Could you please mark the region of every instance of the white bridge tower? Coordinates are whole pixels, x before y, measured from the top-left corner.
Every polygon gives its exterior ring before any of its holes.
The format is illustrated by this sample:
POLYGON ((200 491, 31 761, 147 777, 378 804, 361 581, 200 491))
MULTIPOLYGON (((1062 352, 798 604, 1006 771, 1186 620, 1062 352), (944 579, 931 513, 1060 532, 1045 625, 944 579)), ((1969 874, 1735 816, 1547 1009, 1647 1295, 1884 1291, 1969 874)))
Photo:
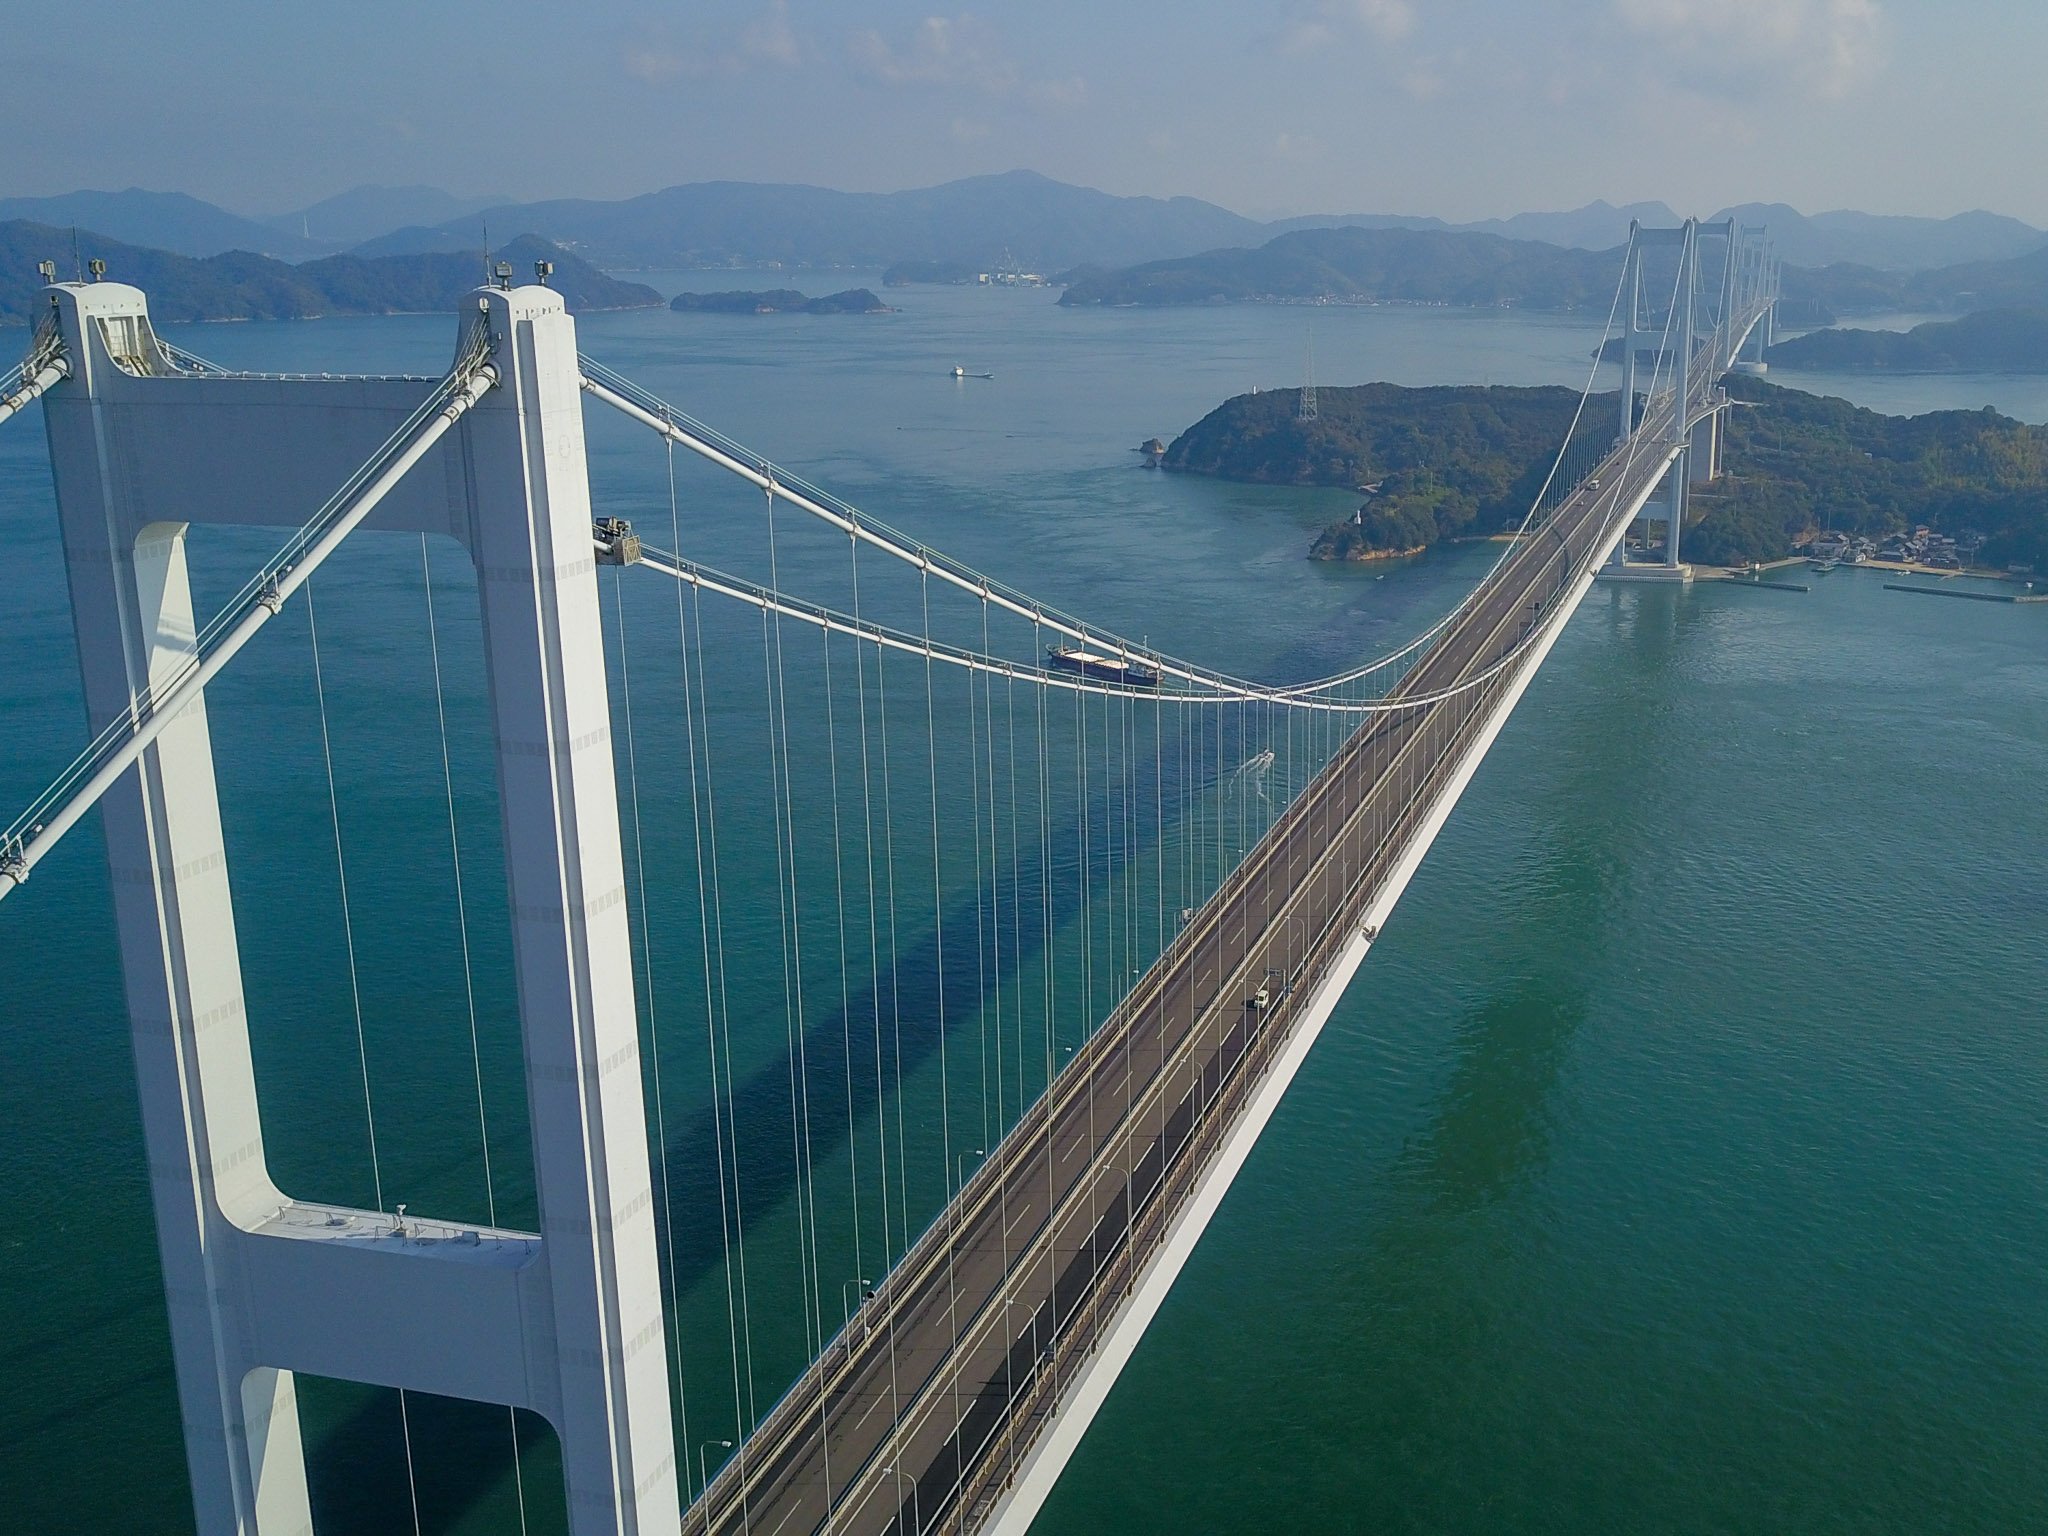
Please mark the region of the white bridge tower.
MULTIPOLYGON (((205 703, 196 696, 104 798, 106 840, 197 1527, 208 1535, 293 1536, 311 1529, 293 1371, 521 1407, 544 1416, 560 1438, 573 1532, 673 1533, 679 1509, 574 326, 556 292, 524 286, 480 291, 460 345, 488 350, 473 401, 377 504, 370 526, 454 537, 478 571, 541 1231, 525 1233, 322 1204, 319 1190, 280 1191, 267 1170, 205 703)), ((169 365, 136 288, 96 282, 46 289, 69 369, 44 399, 83 683, 93 732, 132 715, 136 698, 193 654, 195 624, 184 545, 191 524, 299 524, 415 414, 436 380, 278 378, 192 373, 169 365)))

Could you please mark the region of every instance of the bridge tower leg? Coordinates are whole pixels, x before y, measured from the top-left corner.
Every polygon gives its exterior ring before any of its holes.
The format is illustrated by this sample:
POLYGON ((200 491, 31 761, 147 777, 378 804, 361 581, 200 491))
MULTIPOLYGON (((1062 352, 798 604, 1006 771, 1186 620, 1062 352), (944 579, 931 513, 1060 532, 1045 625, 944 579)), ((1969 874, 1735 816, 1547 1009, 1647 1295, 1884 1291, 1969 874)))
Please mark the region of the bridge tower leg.
POLYGON ((1730 218, 1719 224, 1724 243, 1724 256, 1715 323, 1715 355, 1724 364, 1733 360, 1729 355, 1730 329, 1734 323, 1738 301, 1741 246, 1738 227, 1734 219, 1730 218))
MULTIPOLYGON (((1640 338, 1641 274, 1641 246, 1639 221, 1631 219, 1626 253, 1622 295, 1623 321, 1620 397, 1620 440, 1626 440, 1636 427, 1637 352, 1640 338)), ((1627 563, 1627 537, 1625 532, 1616 542, 1607 563, 1618 568, 1627 563)))
POLYGON ((579 1536, 670 1536, 680 1517, 621 837, 574 323, 553 291, 531 287, 485 293, 505 381, 469 418, 468 537, 478 574, 517 971, 536 1187, 551 1314, 530 1327, 527 1347, 547 1340, 572 1529, 579 1536))
POLYGON ((1697 422, 1689 435, 1688 460, 1690 482, 1695 485, 1709 483, 1721 473, 1722 442, 1721 428, 1722 414, 1717 410, 1697 422))
POLYGON ((1623 304, 1624 316, 1619 438, 1624 440, 1635 430, 1636 418, 1635 407, 1637 352, 1640 331, 1641 281, 1640 223, 1632 218, 1625 260, 1623 304))
MULTIPOLYGON (((291 1374, 250 1360, 232 1316, 234 1272, 223 1247, 224 1233, 265 1219, 284 1202, 265 1166, 205 701, 194 701, 101 802, 178 1393, 197 1528, 203 1532, 309 1533, 311 1517, 291 1374)), ((46 416, 89 728, 94 734, 129 715, 132 700, 189 652, 196 626, 181 520, 133 525, 123 512, 124 487, 94 406, 122 342, 94 343, 135 321, 114 284, 57 295, 72 374, 46 398, 46 416)))
POLYGON ((1673 415, 1674 442, 1680 452, 1667 477, 1668 519, 1665 565, 1674 570, 1681 566, 1680 551, 1690 469, 1690 436, 1685 417, 1690 368, 1692 364, 1698 280, 1698 222, 1690 219, 1685 222, 1675 323, 1677 352, 1673 371, 1678 403, 1673 415))
MULTIPOLYGON (((196 1526, 208 1536, 302 1536, 312 1525, 292 1374, 297 1371, 527 1408, 548 1418, 561 1443, 573 1536, 670 1536, 680 1520, 620 838, 574 328, 558 294, 531 286, 476 295, 499 381, 388 499, 367 526, 451 536, 466 545, 478 571, 541 1233, 535 1235, 289 1198, 267 1172, 206 706, 193 701, 101 802, 196 1526)), ((405 380, 286 379, 179 374, 162 361, 140 291, 114 282, 51 287, 71 372, 44 400, 84 692, 93 732, 125 719, 148 682, 191 656, 196 630, 184 541, 193 522, 271 525, 306 515, 415 412, 430 384, 405 380)))

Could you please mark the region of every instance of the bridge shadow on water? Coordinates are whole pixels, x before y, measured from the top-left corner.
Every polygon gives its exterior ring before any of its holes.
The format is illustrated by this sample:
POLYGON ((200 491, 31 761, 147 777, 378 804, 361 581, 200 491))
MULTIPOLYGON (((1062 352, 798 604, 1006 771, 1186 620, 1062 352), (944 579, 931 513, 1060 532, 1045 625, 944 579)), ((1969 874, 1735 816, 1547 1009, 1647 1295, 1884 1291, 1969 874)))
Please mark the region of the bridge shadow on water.
POLYGON ((1361 1337, 1348 1346, 1374 1363, 1342 1401, 1347 1442, 1366 1448, 1347 1488, 1362 1517, 1393 1530, 1417 1529, 1417 1516, 1471 1471, 1458 1461, 1459 1427, 1477 1407, 1498 1404, 1536 1269, 1546 1245, 1543 1181, 1570 1110, 1566 1081, 1596 999, 1596 978, 1630 936, 1620 930, 1631 878, 1656 836, 1657 767, 1669 761, 1663 727, 1688 632, 1699 618, 1676 591, 1614 588, 1586 604, 1602 628, 1590 685, 1580 669, 1562 709, 1570 733, 1550 731, 1569 758, 1526 806, 1497 796, 1491 815, 1504 844, 1525 843, 1501 908, 1507 921, 1484 949, 1504 979, 1465 1011, 1452 1028, 1450 1067, 1429 1117, 1381 1177, 1387 1207, 1347 1283, 1370 1301, 1361 1337))
MULTIPOLYGON (((730 1105, 705 1103, 678 1127, 672 1117, 664 1156, 671 1183, 675 1285, 685 1290, 725 1262, 725 1220, 718 1189, 700 1175, 720 1165, 722 1119, 727 1193, 749 1212, 767 1209, 798 1193, 791 1141, 792 1081, 808 1094, 808 1156, 842 1146, 860 1129, 849 1116, 848 1082, 855 1116, 872 1116, 878 1090, 886 1098, 939 1053, 942 1018, 948 1038, 976 1019, 1027 964, 1045 960, 1086 890, 1100 893, 1140 865, 1157 843, 1149 762, 1145 780, 1132 795, 1119 786, 1092 796, 1084 814, 1093 828, 1084 863, 1075 850, 1074 821, 1054 826, 1051 861, 1037 842, 1023 851, 1012 882, 1022 902, 988 886, 945 906, 940 929, 899 947, 893 968, 885 955, 879 974, 808 1020, 800 1039, 730 1085, 730 1105), (1103 826, 1124 827, 1128 807, 1134 835, 1126 843, 1100 834, 1103 826), (1000 957, 991 957, 976 938, 1000 928, 1000 957), (734 1124, 749 1129, 743 1142, 732 1137, 734 1124), (879 1085, 876 1020, 880 1020, 879 1085)), ((1157 794, 1166 804, 1169 830, 1210 784, 1206 763, 1188 782, 1171 761, 1163 764, 1157 794)), ((1090 1031, 1115 1001, 1100 981, 1085 1007, 1090 1031)), ((1006 1123, 991 1132, 1000 1137, 1024 1106, 1005 1102, 1006 1123)), ((1226 759, 1243 748, 1234 728, 1223 746, 1226 759)), ((954 1106, 956 1129, 967 1111, 954 1106)), ((1032 1080, 1033 1097, 1045 1084, 1032 1080)))
POLYGON ((1664 749, 1658 739, 1685 634, 1698 620, 1675 590, 1609 588, 1610 603, 1596 615, 1606 629, 1604 653, 1594 690, 1610 703, 1573 707, 1573 759, 1532 812, 1531 854, 1516 872, 1514 922, 1495 944, 1509 962, 1534 957, 1525 973, 1471 1010, 1455 1031, 1462 1046, 1431 1128, 1405 1146, 1398 1181, 1426 1191, 1434 1210, 1470 1211, 1492 1204, 1539 1171, 1546 1161, 1553 1091, 1587 1011, 1590 975, 1613 934, 1624 883, 1641 841, 1654 834, 1642 822, 1664 749))

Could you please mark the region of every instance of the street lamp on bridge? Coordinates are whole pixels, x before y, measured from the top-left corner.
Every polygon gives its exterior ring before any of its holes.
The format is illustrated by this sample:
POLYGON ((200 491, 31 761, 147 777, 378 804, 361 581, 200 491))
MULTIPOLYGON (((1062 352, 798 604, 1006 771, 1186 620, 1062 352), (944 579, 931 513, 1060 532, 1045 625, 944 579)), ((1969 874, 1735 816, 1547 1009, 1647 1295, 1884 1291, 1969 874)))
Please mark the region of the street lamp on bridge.
POLYGON ((701 1442, 697 1448, 697 1457, 700 1475, 699 1485, 701 1490, 708 1490, 708 1476, 705 1469, 705 1453, 707 1448, 713 1445, 728 1449, 733 1448, 735 1443, 732 1439, 717 1439, 701 1442))

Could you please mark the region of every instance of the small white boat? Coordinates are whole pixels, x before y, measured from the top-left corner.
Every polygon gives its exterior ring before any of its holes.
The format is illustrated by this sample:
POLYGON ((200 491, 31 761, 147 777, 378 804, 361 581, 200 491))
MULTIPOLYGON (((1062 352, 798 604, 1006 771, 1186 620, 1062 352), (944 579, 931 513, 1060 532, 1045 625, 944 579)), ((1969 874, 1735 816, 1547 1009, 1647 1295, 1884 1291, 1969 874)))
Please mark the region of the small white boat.
POLYGON ((951 375, 955 380, 974 379, 992 380, 994 376, 991 372, 969 372, 957 364, 951 371, 951 375))

